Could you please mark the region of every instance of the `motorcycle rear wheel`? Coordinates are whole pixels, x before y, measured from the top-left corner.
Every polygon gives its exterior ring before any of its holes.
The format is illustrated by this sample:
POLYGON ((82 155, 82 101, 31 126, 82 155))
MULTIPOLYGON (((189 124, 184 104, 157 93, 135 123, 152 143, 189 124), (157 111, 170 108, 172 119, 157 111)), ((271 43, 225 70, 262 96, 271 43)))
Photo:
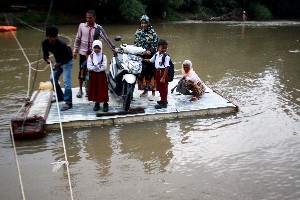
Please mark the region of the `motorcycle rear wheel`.
POLYGON ((123 107, 125 111, 128 111, 130 107, 131 102, 133 95, 133 88, 134 90, 133 84, 128 84, 127 82, 127 85, 125 95, 123 101, 123 107))

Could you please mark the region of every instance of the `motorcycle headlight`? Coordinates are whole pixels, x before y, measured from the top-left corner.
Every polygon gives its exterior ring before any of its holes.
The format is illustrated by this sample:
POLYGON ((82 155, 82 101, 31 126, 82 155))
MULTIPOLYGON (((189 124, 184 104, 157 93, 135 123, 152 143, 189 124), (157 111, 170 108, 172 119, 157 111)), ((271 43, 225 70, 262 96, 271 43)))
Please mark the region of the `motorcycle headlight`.
POLYGON ((140 63, 135 63, 137 64, 133 66, 135 67, 132 68, 133 73, 136 74, 140 73, 142 68, 142 64, 140 63))

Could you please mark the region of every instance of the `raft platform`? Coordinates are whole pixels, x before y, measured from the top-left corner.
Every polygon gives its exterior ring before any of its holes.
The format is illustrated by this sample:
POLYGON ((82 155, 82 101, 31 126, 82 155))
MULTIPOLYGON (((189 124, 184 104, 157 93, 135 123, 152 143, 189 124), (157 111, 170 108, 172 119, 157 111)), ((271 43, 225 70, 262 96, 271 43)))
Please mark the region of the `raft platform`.
MULTIPOLYGON (((156 97, 154 101, 149 101, 147 97, 140 97, 141 91, 137 91, 137 85, 134 94, 134 101, 131 102, 130 110, 126 112, 123 110, 122 103, 122 99, 109 92, 109 111, 106 113, 102 111, 103 103, 100 103, 100 110, 96 112, 93 110, 94 102, 90 102, 84 94, 82 98, 77 98, 76 95, 78 92, 79 88, 72 88, 73 108, 65 111, 59 111, 61 117, 59 118, 58 110, 63 106, 64 102, 55 102, 48 106, 49 100, 53 99, 53 91, 49 90, 39 90, 34 92, 32 101, 33 101, 28 112, 27 117, 34 117, 45 116, 45 131, 55 130, 60 128, 60 121, 62 124, 63 128, 79 128, 95 126, 109 125, 161 120, 181 118, 205 116, 232 113, 236 113, 239 109, 237 105, 206 85, 206 91, 199 101, 192 102, 190 101, 191 95, 180 95, 175 91, 171 94, 171 89, 177 84, 179 80, 175 80, 169 83, 168 108, 156 109, 154 107, 160 99, 159 92, 156 92, 156 97)), ((149 97, 152 92, 148 92, 149 97)))

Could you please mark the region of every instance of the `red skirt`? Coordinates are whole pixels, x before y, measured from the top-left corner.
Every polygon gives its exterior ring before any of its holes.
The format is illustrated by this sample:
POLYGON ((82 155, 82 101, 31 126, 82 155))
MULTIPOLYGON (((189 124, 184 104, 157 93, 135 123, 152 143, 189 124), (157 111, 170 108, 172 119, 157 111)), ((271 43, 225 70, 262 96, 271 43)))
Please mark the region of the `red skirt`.
POLYGON ((100 102, 107 102, 109 101, 108 92, 108 84, 107 77, 105 73, 106 72, 89 72, 89 76, 88 95, 88 99, 89 101, 100 102))

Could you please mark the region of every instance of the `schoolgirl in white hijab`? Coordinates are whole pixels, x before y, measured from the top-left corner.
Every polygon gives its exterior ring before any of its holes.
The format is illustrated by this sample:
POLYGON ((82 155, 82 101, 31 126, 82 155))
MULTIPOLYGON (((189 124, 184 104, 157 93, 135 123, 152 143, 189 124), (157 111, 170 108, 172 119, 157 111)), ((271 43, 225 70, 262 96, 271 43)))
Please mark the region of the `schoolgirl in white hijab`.
POLYGON ((88 100, 90 101, 94 101, 95 105, 93 109, 94 111, 98 111, 100 108, 100 102, 103 102, 103 110, 104 112, 108 112, 108 103, 109 99, 108 92, 108 86, 107 77, 105 71, 105 70, 107 66, 107 60, 106 56, 102 53, 102 42, 98 40, 95 40, 92 45, 93 49, 92 53, 89 55, 87 63, 87 67, 89 71, 88 95, 88 100))
POLYGON ((87 67, 89 71, 100 72, 105 71, 105 70, 107 66, 107 60, 106 56, 102 53, 102 42, 99 40, 94 40, 92 44, 93 50, 89 57, 88 56, 87 67))

